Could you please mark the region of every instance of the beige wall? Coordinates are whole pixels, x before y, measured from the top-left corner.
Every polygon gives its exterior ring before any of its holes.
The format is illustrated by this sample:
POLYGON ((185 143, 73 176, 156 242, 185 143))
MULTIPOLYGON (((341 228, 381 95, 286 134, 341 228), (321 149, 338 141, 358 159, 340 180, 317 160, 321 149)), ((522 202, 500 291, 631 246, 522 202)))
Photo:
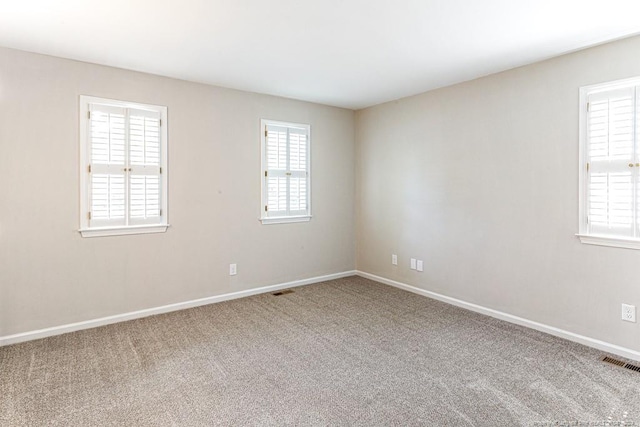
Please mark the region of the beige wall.
POLYGON ((640 323, 621 322, 621 302, 640 306, 640 251, 584 245, 573 235, 578 232, 578 90, 579 86, 640 75, 640 38, 636 37, 360 111, 356 113, 357 199, 357 266, 360 270, 600 340, 640 351, 640 323), (410 257, 425 260, 424 273, 409 270, 410 257), (391 266, 391 253, 399 254, 399 267, 391 266))
POLYGON ((23 332, 231 292, 354 269, 354 115, 353 111, 231 90, 0 48, 0 336, 23 332), (161 234, 94 238, 79 237, 78 143, 78 95, 87 95, 169 106, 169 232, 161 234), (312 125, 312 219, 309 223, 262 225, 258 221, 260 205, 260 146, 259 127, 261 118, 308 123, 312 125), (238 275, 230 278, 227 265, 238 263, 238 275))

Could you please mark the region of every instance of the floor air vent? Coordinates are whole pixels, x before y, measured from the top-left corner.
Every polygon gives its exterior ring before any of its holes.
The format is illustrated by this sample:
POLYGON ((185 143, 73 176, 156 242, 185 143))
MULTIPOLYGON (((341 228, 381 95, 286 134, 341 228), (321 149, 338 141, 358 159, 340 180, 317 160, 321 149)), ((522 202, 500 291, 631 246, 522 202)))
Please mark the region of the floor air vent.
POLYGON ((606 356, 601 359, 601 360, 607 363, 613 364, 624 368, 638 372, 640 372, 640 366, 635 365, 618 360, 607 356, 606 356))
POLYGON ((293 293, 294 291, 290 289, 288 289, 286 290, 281 291, 271 294, 274 296, 279 296, 287 294, 293 293))

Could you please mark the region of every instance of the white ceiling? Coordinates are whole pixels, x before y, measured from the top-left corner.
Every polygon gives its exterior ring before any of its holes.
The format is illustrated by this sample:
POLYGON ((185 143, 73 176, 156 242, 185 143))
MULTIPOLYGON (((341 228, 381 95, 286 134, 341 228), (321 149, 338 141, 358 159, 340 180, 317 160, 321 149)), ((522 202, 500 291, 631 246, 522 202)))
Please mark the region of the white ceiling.
POLYGON ((357 109, 519 66, 611 40, 640 33, 640 0, 269 0, 0 0, 0 46, 8 47, 227 87, 357 109))

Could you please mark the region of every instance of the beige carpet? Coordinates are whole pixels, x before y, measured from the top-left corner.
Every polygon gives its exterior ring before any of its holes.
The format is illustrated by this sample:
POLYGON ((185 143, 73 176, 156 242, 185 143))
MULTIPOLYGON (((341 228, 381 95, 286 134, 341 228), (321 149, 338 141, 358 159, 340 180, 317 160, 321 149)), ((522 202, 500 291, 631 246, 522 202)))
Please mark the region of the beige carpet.
POLYGON ((606 425, 640 425, 640 374, 601 362, 600 352, 547 335, 483 316, 358 277, 353 277, 294 289, 294 293, 279 296, 261 295, 0 348, 0 426, 43 425, 79 426, 216 425, 397 425, 507 426, 522 425, 606 425))

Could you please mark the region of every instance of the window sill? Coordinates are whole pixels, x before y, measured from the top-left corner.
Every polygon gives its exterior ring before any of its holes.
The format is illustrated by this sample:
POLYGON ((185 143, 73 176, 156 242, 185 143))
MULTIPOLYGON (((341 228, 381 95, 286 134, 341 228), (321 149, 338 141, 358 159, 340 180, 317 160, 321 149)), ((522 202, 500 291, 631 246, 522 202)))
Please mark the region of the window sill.
POLYGON ((603 236, 592 235, 576 234, 576 236, 580 239, 581 243, 602 246, 614 247, 630 249, 635 249, 640 250, 640 239, 631 239, 603 236))
POLYGON ((291 223, 306 222, 310 221, 311 217, 310 215, 306 216, 301 216, 281 217, 261 218, 260 221, 264 224, 276 224, 291 223))
POLYGON ((123 227, 105 227, 85 229, 80 229, 79 231, 82 237, 101 237, 110 236, 127 235, 140 234, 161 233, 165 232, 169 226, 167 223, 163 225, 146 225, 123 227))

